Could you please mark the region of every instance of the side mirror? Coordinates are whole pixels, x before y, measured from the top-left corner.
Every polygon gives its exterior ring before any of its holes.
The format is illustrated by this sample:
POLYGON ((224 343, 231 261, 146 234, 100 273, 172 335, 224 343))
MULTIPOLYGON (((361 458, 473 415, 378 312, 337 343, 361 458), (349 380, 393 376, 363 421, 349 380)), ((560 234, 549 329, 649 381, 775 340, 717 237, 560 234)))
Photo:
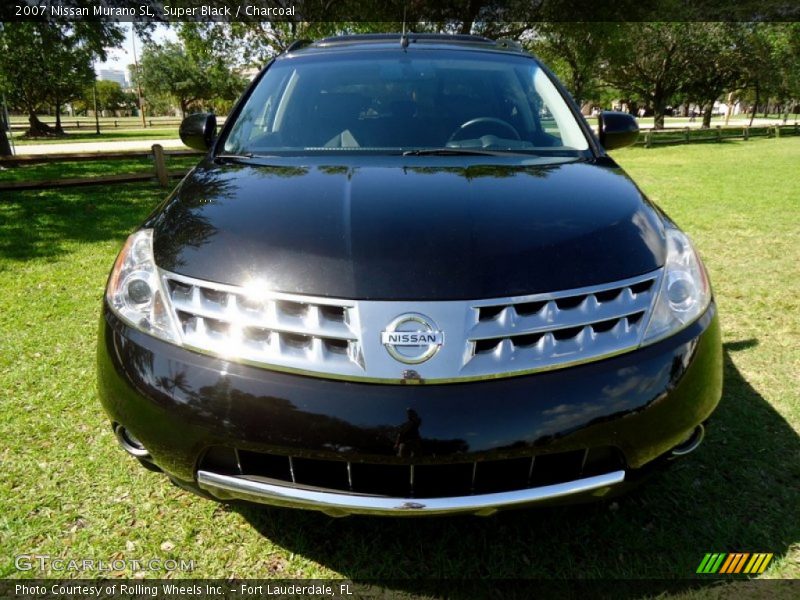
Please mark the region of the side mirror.
POLYGON ((182 122, 179 129, 179 134, 182 141, 185 145, 191 148, 202 151, 207 151, 211 146, 216 136, 216 118, 214 114, 206 113, 198 113, 187 116, 182 122))
POLYGON ((628 113, 608 111, 603 111, 598 115, 599 133, 599 141, 606 150, 610 150, 627 146, 635 143, 638 137, 639 128, 634 117, 628 113))

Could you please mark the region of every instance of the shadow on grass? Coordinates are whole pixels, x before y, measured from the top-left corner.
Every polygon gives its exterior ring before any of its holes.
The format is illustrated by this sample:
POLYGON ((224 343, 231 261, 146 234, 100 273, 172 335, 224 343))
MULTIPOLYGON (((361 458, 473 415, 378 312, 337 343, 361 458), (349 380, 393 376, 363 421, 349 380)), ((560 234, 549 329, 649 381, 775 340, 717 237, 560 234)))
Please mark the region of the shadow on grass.
MULTIPOLYGON (((700 449, 626 496, 592 505, 510 511, 489 518, 469 517, 402 519, 352 517, 336 520, 321 514, 245 505, 232 505, 262 535, 293 552, 317 562, 356 582, 383 580, 393 589, 411 593, 470 598, 470 583, 460 594, 454 582, 435 582, 443 578, 520 578, 541 580, 591 578, 608 581, 647 579, 649 593, 693 588, 720 580, 694 574, 705 552, 773 552, 778 557, 800 539, 798 505, 800 440, 793 429, 740 374, 730 355, 757 345, 756 339, 725 344, 724 363, 725 390, 720 405, 711 419, 707 439, 700 449)), ((634 586, 632 595, 642 595, 642 588, 634 586)))
POLYGON ((52 259, 57 258, 67 252, 67 246, 72 242, 86 243, 121 239, 136 226, 167 193, 153 184, 128 184, 124 185, 17 192, 0 192, 0 258, 12 261, 25 261, 39 258, 52 259))

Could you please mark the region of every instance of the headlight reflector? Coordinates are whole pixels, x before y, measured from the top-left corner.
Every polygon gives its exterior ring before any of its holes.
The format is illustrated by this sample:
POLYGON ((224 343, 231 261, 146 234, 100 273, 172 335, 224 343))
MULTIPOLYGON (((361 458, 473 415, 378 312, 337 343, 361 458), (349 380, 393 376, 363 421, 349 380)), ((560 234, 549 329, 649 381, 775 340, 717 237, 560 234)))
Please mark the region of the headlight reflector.
POLYGON ((642 343, 647 344, 655 342, 675 333, 700 317, 707 308, 711 299, 711 290, 706 271, 700 259, 686 234, 674 228, 668 228, 666 232, 667 254, 660 290, 655 302, 649 323, 642 343))
POLYGON ((159 338, 176 343, 180 341, 176 325, 164 300, 166 298, 153 257, 152 238, 152 229, 143 229, 131 235, 118 256, 108 282, 106 293, 107 302, 115 314, 132 327, 159 338))

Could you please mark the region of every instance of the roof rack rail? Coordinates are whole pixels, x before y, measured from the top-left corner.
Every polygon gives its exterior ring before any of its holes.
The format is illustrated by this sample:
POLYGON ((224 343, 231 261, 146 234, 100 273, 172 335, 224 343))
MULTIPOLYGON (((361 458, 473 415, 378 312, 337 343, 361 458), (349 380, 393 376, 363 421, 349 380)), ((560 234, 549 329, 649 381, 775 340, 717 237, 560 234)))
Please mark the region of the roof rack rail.
MULTIPOLYGON (((494 40, 482 36, 465 34, 445 34, 425 33, 405 32, 410 42, 421 41, 447 41, 463 43, 475 43, 491 45, 495 44, 494 40)), ((351 34, 324 38, 315 42, 315 45, 324 45, 343 44, 357 42, 382 42, 394 40, 399 40, 403 34, 399 32, 397 33, 363 34, 351 34)))
POLYGON ((520 51, 520 52, 524 50, 523 46, 519 41, 506 38, 501 38, 496 40, 495 44, 499 47, 506 49, 520 51))
POLYGON ((313 41, 308 39, 299 39, 292 42, 282 53, 287 53, 308 45, 313 43, 313 41))

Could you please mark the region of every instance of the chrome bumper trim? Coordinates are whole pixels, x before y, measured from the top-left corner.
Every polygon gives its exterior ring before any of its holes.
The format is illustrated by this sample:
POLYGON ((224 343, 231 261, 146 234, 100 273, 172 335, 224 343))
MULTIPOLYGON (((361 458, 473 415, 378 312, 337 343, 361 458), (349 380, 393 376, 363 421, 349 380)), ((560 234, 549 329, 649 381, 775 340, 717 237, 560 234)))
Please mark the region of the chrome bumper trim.
POLYGON ((623 482, 625 478, 624 470, 558 484, 507 492, 468 496, 419 499, 401 498, 341 493, 280 485, 264 478, 223 475, 201 470, 197 474, 197 481, 201 489, 222 500, 242 500, 288 507, 318 510, 334 516, 362 514, 402 516, 471 513, 482 515, 492 514, 499 509, 513 507, 600 490, 623 482))

